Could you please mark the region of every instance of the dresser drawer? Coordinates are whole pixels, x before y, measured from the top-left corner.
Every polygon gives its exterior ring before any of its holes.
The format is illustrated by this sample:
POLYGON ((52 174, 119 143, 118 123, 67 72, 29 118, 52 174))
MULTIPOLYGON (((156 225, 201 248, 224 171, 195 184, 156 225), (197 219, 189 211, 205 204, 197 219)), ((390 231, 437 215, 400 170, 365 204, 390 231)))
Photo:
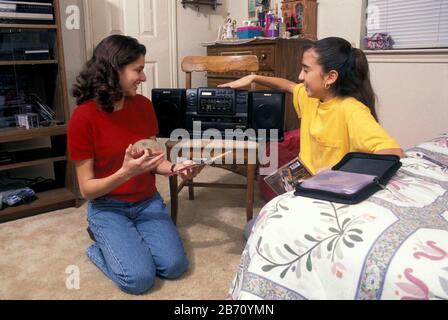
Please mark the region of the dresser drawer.
POLYGON ((259 60, 260 68, 260 70, 269 71, 275 71, 275 60, 276 62, 275 46, 259 46, 254 50, 256 50, 256 54, 259 60))
POLYGON ((268 71, 275 72, 275 45, 258 45, 256 46, 240 46, 224 47, 220 47, 208 48, 207 52, 209 56, 218 56, 241 55, 256 55, 258 58, 261 71, 268 71))

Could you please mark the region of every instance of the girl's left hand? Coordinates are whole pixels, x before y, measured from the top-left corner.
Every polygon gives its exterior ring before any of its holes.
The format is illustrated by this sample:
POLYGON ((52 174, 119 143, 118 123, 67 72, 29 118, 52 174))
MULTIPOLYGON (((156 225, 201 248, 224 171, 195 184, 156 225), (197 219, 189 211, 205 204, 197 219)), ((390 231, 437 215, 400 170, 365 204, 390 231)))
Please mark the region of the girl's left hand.
MULTIPOLYGON (((184 170, 179 173, 179 176, 184 180, 191 180, 195 178, 202 170, 205 166, 206 165, 200 165, 202 166, 198 166, 188 169, 184 170)), ((175 167, 175 171, 177 171, 181 170, 186 167, 190 166, 194 164, 194 162, 190 160, 186 160, 188 161, 185 161, 181 164, 177 164, 175 167)))

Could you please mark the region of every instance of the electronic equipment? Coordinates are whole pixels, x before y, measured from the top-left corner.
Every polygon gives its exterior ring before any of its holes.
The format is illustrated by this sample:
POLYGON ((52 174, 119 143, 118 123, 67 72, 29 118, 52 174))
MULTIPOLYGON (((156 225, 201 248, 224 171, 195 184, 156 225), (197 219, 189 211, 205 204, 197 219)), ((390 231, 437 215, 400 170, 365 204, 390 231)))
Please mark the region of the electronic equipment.
POLYGON ((27 204, 35 200, 36 196, 35 191, 27 187, 26 188, 7 191, 2 192, 1 194, 2 202, 7 205, 10 206, 14 206, 22 204, 27 204))
POLYGON ((28 113, 26 114, 16 114, 15 116, 16 122, 16 126, 21 128, 28 129, 38 128, 39 126, 39 115, 34 113, 28 113))
MULTIPOLYGON (((254 91, 250 93, 250 127, 254 129, 258 133, 265 128, 266 132, 266 140, 276 140, 282 141, 284 137, 284 127, 285 105, 285 95, 283 92, 271 91, 254 91), (278 134, 277 139, 271 136, 272 130, 277 130, 278 134)), ((258 135, 257 139, 262 139, 264 138, 258 135)))
POLYGON ((26 0, 22 1, 8 0, 0 0, 0 23, 34 23, 32 22, 48 24, 54 22, 54 10, 52 0, 26 0))
POLYGON ((201 134, 194 132, 193 123, 201 121, 201 131, 212 129, 216 129, 224 133, 226 129, 238 130, 237 129, 247 130, 248 126, 248 115, 249 93, 245 91, 226 88, 200 88, 196 89, 187 89, 187 95, 186 122, 186 129, 194 136, 201 134))
POLYGON ((54 111, 44 102, 36 95, 32 94, 27 97, 27 98, 30 103, 34 108, 35 112, 39 114, 40 118, 40 120, 48 122, 55 120, 56 116, 54 111))
POLYGON ((0 29, 0 60, 50 60, 54 58, 54 46, 56 34, 55 30, 31 29, 0 29))
POLYGON ((202 137, 203 132, 210 129, 217 129, 225 139, 226 130, 232 130, 234 137, 248 139, 267 140, 284 140, 285 93, 276 91, 247 91, 228 88, 198 88, 196 89, 152 89, 152 100, 158 120, 159 128, 159 137, 169 138, 175 129, 186 129, 192 137, 202 137), (271 135, 273 129, 279 131, 277 136, 271 135), (195 127, 195 122, 200 122, 200 127, 195 127), (264 129, 267 134, 262 134, 264 129))
POLYGON ((16 126, 28 129, 35 128, 42 126, 48 126, 57 119, 54 111, 41 99, 36 95, 32 94, 27 96, 20 96, 15 99, 12 99, 6 104, 0 102, 0 128, 12 127, 16 126))
POLYGON ((0 164, 4 164, 12 162, 13 160, 9 152, 0 152, 0 164))
POLYGON ((185 129, 186 109, 186 89, 152 89, 152 100, 154 108, 158 121, 159 132, 158 137, 169 138, 172 132, 176 129, 185 129))

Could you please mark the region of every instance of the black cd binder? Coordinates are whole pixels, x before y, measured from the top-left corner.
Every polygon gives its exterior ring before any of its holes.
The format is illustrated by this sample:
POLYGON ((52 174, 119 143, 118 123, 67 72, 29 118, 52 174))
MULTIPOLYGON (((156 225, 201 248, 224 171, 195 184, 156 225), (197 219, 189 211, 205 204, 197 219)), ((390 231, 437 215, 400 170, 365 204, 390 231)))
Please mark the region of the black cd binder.
POLYGON ((387 184, 396 172, 398 171, 402 164, 399 156, 393 155, 384 155, 361 153, 349 153, 336 165, 329 171, 322 172, 296 185, 295 191, 295 195, 333 202, 347 204, 357 204, 367 199, 379 190, 385 189, 387 184))

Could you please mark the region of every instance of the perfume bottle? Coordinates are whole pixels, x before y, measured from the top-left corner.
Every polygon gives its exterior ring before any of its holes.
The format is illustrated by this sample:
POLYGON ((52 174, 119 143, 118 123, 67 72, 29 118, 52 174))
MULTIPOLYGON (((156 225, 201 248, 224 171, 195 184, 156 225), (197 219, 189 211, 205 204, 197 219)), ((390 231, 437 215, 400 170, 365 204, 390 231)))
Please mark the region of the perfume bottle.
POLYGON ((266 25, 265 36, 268 37, 275 38, 273 37, 278 37, 279 33, 277 24, 275 20, 275 15, 271 13, 269 13, 266 20, 266 25))
MULTIPOLYGON (((276 23, 272 20, 269 25, 266 36, 272 38, 277 37, 279 36, 279 32, 276 23)), ((272 17, 273 19, 273 16, 272 17)))
POLYGON ((279 19, 278 26, 278 30, 279 36, 283 38, 284 37, 285 37, 286 28, 286 24, 283 21, 283 17, 280 17, 279 19))

